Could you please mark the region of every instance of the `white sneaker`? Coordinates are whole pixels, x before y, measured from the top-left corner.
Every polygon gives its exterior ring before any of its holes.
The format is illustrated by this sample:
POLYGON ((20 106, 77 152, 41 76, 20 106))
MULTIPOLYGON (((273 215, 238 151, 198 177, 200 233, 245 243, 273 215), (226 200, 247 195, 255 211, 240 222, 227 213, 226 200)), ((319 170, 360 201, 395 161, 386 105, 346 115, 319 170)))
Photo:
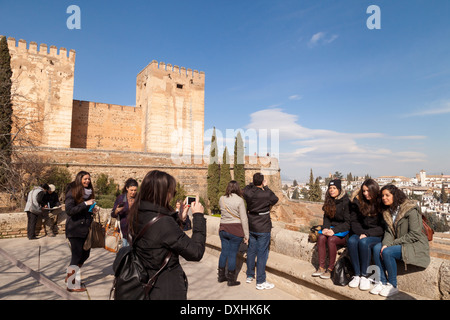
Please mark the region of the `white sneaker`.
POLYGON ((376 295, 378 295, 383 289, 385 285, 384 286, 381 282, 377 282, 372 290, 370 290, 370 293, 376 295))
POLYGON ((398 293, 399 292, 398 288, 394 287, 392 284, 388 283, 381 291, 379 294, 380 295, 385 297, 389 297, 398 293))
POLYGON ((360 278, 361 280, 360 276, 353 276, 352 280, 348 283, 349 287, 354 288, 358 287, 360 283, 360 278))
POLYGON ((274 288, 274 284, 270 283, 266 281, 266 282, 259 284, 256 285, 256 289, 261 290, 266 289, 270 289, 274 288))
POLYGON ((371 281, 366 277, 362 276, 359 285, 359 289, 365 291, 370 290, 371 286, 371 281))
POLYGON ((251 283, 254 279, 254 277, 247 277, 246 279, 246 283, 251 283))

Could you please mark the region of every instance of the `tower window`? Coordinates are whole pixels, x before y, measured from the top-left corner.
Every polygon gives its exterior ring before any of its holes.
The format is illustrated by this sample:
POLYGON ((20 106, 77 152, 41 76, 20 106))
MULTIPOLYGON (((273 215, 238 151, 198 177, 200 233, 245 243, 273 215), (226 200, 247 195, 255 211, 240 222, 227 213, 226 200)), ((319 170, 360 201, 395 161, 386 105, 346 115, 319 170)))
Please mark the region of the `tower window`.
POLYGON ((183 85, 181 84, 177 84, 177 88, 179 89, 183 89, 183 85))

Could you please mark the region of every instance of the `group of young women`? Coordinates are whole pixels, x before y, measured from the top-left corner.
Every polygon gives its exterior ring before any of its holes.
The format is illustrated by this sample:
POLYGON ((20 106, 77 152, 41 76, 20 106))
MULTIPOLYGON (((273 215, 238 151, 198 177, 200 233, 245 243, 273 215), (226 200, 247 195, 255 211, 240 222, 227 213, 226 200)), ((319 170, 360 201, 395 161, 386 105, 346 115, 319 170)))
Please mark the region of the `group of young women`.
MULTIPOLYGON (((330 180, 323 207, 324 214, 322 229, 318 238, 319 268, 311 275, 329 279, 335 265, 338 246, 347 246, 355 275, 348 286, 384 296, 390 296, 397 293, 397 259, 406 263, 426 268, 430 262, 428 239, 422 231, 422 217, 415 201, 408 200, 404 193, 394 185, 387 185, 380 189, 375 180, 367 179, 360 188, 350 199, 338 180, 330 180), (368 270, 372 260, 379 269, 379 281, 372 283, 368 270), (328 267, 325 266, 328 247, 328 267)), ((204 209, 198 199, 190 205, 183 203, 182 207, 177 211, 169 205, 175 195, 176 181, 171 175, 161 171, 154 170, 147 173, 137 193, 138 183, 132 178, 126 182, 122 195, 118 196, 111 215, 120 218, 122 230, 127 239, 129 234, 136 235, 147 222, 159 215, 164 215, 152 232, 148 232, 135 244, 136 250, 148 270, 158 270, 168 250, 173 251, 166 272, 161 273, 157 283, 151 293, 150 299, 187 299, 187 280, 179 261, 179 255, 190 261, 199 261, 204 254, 206 237, 206 222, 203 215, 204 209), (192 237, 187 236, 182 227, 187 218, 190 206, 193 216, 192 237)), ((90 174, 85 171, 80 171, 73 182, 67 186, 65 200, 67 217, 66 226, 66 236, 70 243, 72 256, 66 277, 68 291, 78 292, 87 290, 83 284, 74 285, 73 274, 78 273, 91 252, 83 248, 93 217, 90 208, 95 203, 95 196, 90 174)), ((228 280, 229 285, 237 285, 235 270, 235 258, 238 246, 242 240, 246 242, 249 238, 247 217, 244 202, 240 195, 240 188, 233 180, 228 186, 226 195, 220 199, 224 217, 221 222, 221 240, 230 247, 224 248, 219 261, 219 281, 228 280), (228 261, 228 274, 225 276, 225 261, 228 261), (236 208, 234 215, 228 207, 236 208)))
POLYGON ((397 260, 402 260, 406 264, 414 265, 425 268, 430 264, 429 246, 427 237, 422 231, 422 217, 416 201, 408 200, 405 194, 394 185, 390 184, 385 186, 380 189, 378 183, 372 179, 367 179, 362 185, 350 198, 342 187, 340 179, 330 180, 323 207, 324 214, 322 229, 318 237, 317 244, 319 260, 319 268, 311 275, 326 279, 330 277, 335 265, 338 246, 347 246, 354 272, 354 276, 348 287, 364 290, 370 290, 370 293, 387 297, 398 293, 397 282, 397 260), (377 266, 374 278, 369 275, 371 261, 377 266), (326 267, 326 248, 328 247, 328 267, 326 267))
MULTIPOLYGON (((178 212, 169 204, 176 194, 176 180, 166 172, 154 170, 147 173, 141 184, 139 192, 137 192, 138 184, 134 179, 127 180, 122 194, 117 197, 113 210, 111 215, 120 219, 124 240, 137 235, 149 221, 158 216, 162 216, 151 228, 134 245, 136 252, 149 275, 156 273, 162 264, 168 251, 173 252, 166 268, 159 276, 157 281, 150 294, 150 300, 169 299, 181 300, 187 298, 187 279, 179 262, 179 255, 189 261, 200 261, 204 253, 206 238, 206 221, 203 215, 204 209, 198 199, 189 205, 183 203, 182 207, 178 212), (193 218, 192 237, 187 236, 183 229, 190 207, 193 218)), ((75 180, 67 186, 65 200, 67 217, 66 224, 66 236, 70 242, 71 252, 71 260, 66 274, 67 290, 71 292, 81 292, 86 291, 86 286, 75 279, 81 279, 80 270, 90 254, 90 249, 86 250, 82 247, 87 238, 95 210, 89 210, 95 202, 94 189, 91 180, 91 175, 85 171, 80 171, 76 176, 75 180)))

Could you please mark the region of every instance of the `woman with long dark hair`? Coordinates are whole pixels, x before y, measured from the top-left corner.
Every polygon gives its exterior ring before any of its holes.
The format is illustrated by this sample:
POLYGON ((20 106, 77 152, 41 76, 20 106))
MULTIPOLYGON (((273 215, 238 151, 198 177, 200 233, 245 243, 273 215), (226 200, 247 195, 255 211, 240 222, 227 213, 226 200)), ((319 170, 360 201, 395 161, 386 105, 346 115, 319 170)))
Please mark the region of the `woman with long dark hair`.
POLYGON ((318 276, 323 279, 329 279, 333 270, 335 265, 338 246, 344 246, 348 237, 348 233, 350 229, 350 214, 349 199, 345 191, 341 186, 341 179, 330 180, 327 192, 326 192, 324 204, 322 208, 324 212, 322 230, 319 234, 317 244, 319 260, 319 267, 316 272, 311 275, 315 277, 318 276), (325 269, 326 255, 326 247, 328 247, 329 261, 329 266, 325 269))
POLYGON ((348 249, 354 272, 354 277, 349 283, 349 287, 354 288, 359 287, 360 290, 370 290, 371 283, 369 279, 367 270, 370 264, 373 248, 377 243, 381 242, 384 233, 383 222, 379 200, 380 189, 378 183, 372 179, 368 179, 363 182, 360 189, 353 194, 350 205, 351 209, 351 228, 352 234, 348 240, 348 249))
POLYGON ((128 246, 128 223, 127 216, 131 207, 135 200, 137 194, 138 188, 138 183, 134 178, 130 178, 126 180, 123 190, 121 194, 116 198, 113 208, 111 212, 111 217, 119 219, 120 223, 120 227, 122 235, 122 246, 128 246))
POLYGON ((189 261, 200 261, 204 253, 206 237, 206 221, 203 215, 204 208, 197 198, 191 205, 193 216, 193 229, 191 238, 182 231, 182 221, 186 218, 189 207, 187 204, 179 214, 169 204, 175 195, 176 181, 171 175, 158 170, 154 170, 147 173, 142 182, 135 201, 128 215, 128 225, 130 234, 135 237, 150 220, 161 214, 163 217, 150 227, 140 239, 133 245, 150 278, 159 270, 169 250, 173 253, 167 266, 160 274, 150 294, 150 300, 187 300, 187 279, 179 261, 179 255, 189 261))
POLYGON ((90 208, 95 202, 94 188, 91 181, 91 177, 89 173, 85 171, 80 171, 73 182, 69 183, 66 189, 65 202, 65 209, 67 216, 65 233, 70 243, 71 251, 71 260, 67 272, 66 281, 68 286, 67 290, 71 292, 79 292, 86 291, 86 288, 80 284, 81 274, 80 269, 84 263, 88 258, 90 254, 90 250, 84 250, 83 246, 89 233, 89 229, 93 219, 92 215, 95 209, 90 210, 90 208))
POLYGON ((405 265, 410 264, 425 268, 429 265, 430 261, 429 250, 429 245, 427 237, 422 230, 423 226, 421 213, 416 201, 408 200, 405 194, 398 188, 394 185, 390 184, 385 186, 381 189, 383 216, 386 226, 382 242, 375 245, 374 250, 373 257, 376 264, 379 268, 380 280, 369 293, 378 294, 386 297, 391 296, 399 292, 397 285, 397 260, 403 260, 405 265))
POLYGON ((240 281, 236 281, 237 276, 236 271, 236 258, 241 242, 248 244, 249 232, 248 220, 244 201, 242 197, 241 189, 238 183, 234 179, 228 183, 224 196, 220 197, 219 204, 221 211, 221 216, 219 234, 221 241, 221 253, 219 258, 218 275, 218 281, 221 282, 227 281, 228 286, 240 285, 240 281), (225 269, 228 263, 228 270, 225 276, 225 269))

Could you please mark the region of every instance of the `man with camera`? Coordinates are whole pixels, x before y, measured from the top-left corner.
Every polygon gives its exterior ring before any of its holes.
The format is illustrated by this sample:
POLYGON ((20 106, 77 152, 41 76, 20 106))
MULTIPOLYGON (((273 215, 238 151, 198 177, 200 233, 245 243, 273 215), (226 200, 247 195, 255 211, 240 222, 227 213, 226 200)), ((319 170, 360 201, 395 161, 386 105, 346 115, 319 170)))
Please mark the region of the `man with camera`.
POLYGON ((261 173, 255 173, 253 177, 253 182, 244 188, 244 198, 247 204, 249 231, 250 235, 249 244, 247 255, 247 283, 251 283, 255 278, 255 258, 256 260, 256 289, 260 290, 273 288, 274 284, 267 282, 265 269, 268 258, 270 243, 272 225, 270 215, 270 208, 278 202, 278 197, 270 190, 264 177, 261 173))

